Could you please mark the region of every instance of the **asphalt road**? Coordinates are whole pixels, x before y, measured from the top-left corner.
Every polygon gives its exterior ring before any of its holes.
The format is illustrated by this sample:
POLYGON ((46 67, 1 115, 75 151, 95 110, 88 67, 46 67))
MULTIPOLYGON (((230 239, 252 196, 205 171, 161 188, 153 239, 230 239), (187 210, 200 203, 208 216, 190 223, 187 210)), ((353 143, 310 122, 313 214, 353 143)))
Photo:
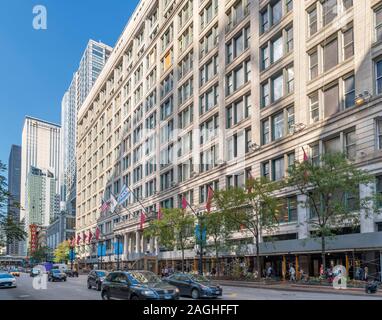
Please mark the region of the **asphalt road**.
MULTIPOLYGON (((17 288, 11 289, 0 289, 0 300, 101 300, 100 292, 93 289, 89 290, 86 285, 87 276, 81 276, 78 278, 68 278, 66 282, 48 282, 46 289, 36 290, 33 286, 33 278, 25 274, 21 274, 20 278, 17 278, 17 288)), ((361 300, 382 299, 381 297, 369 295, 359 295, 319 293, 312 292, 290 291, 285 291, 270 289, 248 288, 228 286, 223 286, 223 295, 222 300, 361 300)), ((190 300, 187 298, 182 298, 182 300, 190 300)))

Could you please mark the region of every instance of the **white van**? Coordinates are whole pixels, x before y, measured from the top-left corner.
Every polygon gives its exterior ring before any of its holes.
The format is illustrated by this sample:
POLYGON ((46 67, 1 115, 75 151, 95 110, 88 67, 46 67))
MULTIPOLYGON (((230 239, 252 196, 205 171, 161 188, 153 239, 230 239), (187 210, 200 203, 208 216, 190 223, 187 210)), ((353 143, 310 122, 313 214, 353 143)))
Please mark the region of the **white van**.
POLYGON ((53 264, 53 269, 58 269, 62 272, 64 272, 68 270, 68 268, 66 264, 53 264))

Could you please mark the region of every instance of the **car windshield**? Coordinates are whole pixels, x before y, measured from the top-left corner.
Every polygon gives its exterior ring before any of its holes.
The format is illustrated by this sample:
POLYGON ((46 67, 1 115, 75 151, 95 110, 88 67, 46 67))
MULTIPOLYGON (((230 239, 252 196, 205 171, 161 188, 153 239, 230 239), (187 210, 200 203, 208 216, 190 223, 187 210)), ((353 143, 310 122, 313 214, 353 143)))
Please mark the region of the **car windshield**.
POLYGON ((190 276, 191 279, 197 282, 209 282, 209 280, 208 279, 201 275, 194 275, 190 276))
POLYGON ((154 283, 158 283, 162 281, 153 273, 149 272, 129 272, 129 280, 134 284, 141 284, 154 283))
POLYGON ((14 278, 13 277, 13 276, 9 274, 0 274, 0 279, 14 278))
POLYGON ((96 271, 96 274, 100 277, 105 277, 106 276, 106 272, 102 271, 96 271))

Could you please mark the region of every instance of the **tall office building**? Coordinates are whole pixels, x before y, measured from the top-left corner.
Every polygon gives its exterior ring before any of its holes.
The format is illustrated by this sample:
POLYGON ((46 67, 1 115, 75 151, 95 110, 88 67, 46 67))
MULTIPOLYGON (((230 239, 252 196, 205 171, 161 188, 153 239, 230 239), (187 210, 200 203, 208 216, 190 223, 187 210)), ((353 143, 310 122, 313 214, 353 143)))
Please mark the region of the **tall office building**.
MULTIPOLYGON (((56 195, 59 195, 59 182, 60 140, 60 126, 52 123, 27 116, 25 120, 22 136, 21 179, 20 190, 21 207, 20 220, 24 221, 25 231, 29 231, 29 221, 34 220, 30 215, 34 213, 33 208, 34 204, 30 202, 33 198, 36 202, 36 198, 40 204, 40 198, 44 198, 46 189, 41 188, 40 196, 32 196, 36 191, 31 188, 31 182, 36 177, 31 173, 32 168, 37 168, 46 172, 49 171, 54 178, 55 183, 53 188, 56 195)), ((24 242, 22 253, 24 256, 27 252, 27 246, 24 242)), ((40 219, 42 223, 46 223, 48 219, 40 219)))
MULTIPOLYGON (((281 180, 292 163, 303 160, 305 150, 313 160, 328 151, 342 151, 361 168, 376 176, 375 191, 382 193, 382 1, 322 0, 224 0, 141 1, 118 41, 105 67, 78 114, 77 163, 77 198, 76 231, 81 237, 97 227, 101 229, 107 250, 113 260, 113 245, 117 235, 124 237, 123 263, 134 263, 149 254, 156 254, 161 262, 171 261, 179 266, 180 256, 179 251, 161 252, 155 239, 145 238, 140 230, 141 202, 148 211, 156 211, 158 207, 180 207, 183 195, 197 212, 205 210, 208 188, 221 189, 231 186, 242 186, 249 175, 266 177, 274 181, 281 180), (100 214, 101 200, 118 194, 125 183, 135 192, 118 215, 100 214)), ((261 239, 261 254, 264 265, 271 262, 279 275, 284 261, 299 261, 302 268, 311 275, 319 275, 320 243, 309 239, 312 231, 306 221, 310 216, 310 209, 300 204, 307 199, 294 191, 277 194, 285 204, 280 226, 274 232, 263 232, 261 239)), ((374 273, 379 266, 382 243, 382 219, 360 213, 360 224, 351 229, 343 229, 329 246, 330 262, 350 261, 355 266, 368 261, 374 273)), ((97 263, 96 245, 81 242, 78 248, 82 261, 97 263)), ((232 233, 232 243, 254 242, 250 233, 232 233)), ((192 249, 186 251, 187 267, 197 267, 197 252, 192 249)), ((221 258, 226 266, 235 256, 235 252, 225 252, 221 258)), ((247 258, 255 256, 255 248, 250 243, 245 250, 247 258)), ((204 262, 205 271, 211 271, 212 259, 207 255, 204 262)), ((365 186, 360 186, 360 196, 364 197, 372 192, 365 186)))
MULTIPOLYGON (((8 217, 11 217, 13 220, 18 222, 20 219, 20 210, 19 206, 20 202, 20 193, 21 171, 21 146, 12 145, 9 157, 8 166, 8 190, 10 197, 8 201, 8 217)), ((15 240, 7 245, 7 255, 18 256, 19 254, 19 242, 15 240)))
POLYGON ((61 190, 61 200, 62 202, 61 209, 63 209, 68 213, 74 215, 76 206, 75 202, 76 194, 76 159, 75 155, 76 135, 76 128, 77 112, 88 94, 99 75, 102 69, 110 55, 112 48, 100 42, 90 40, 80 62, 79 69, 75 72, 71 83, 68 90, 65 94, 62 101, 61 122, 62 127, 61 136, 61 190))

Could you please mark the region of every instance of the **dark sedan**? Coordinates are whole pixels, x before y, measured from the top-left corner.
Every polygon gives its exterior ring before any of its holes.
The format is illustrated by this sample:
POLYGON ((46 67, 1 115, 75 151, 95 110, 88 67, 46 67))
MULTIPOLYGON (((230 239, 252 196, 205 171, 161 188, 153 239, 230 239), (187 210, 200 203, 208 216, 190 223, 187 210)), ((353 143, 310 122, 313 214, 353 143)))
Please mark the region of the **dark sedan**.
POLYGON ((102 299, 107 300, 113 298, 131 300, 175 300, 179 299, 179 290, 175 287, 163 281, 153 273, 148 271, 127 271, 125 272, 112 272, 106 277, 102 284, 102 289, 101 293, 102 299))
POLYGON ((89 273, 87 281, 87 285, 88 289, 92 289, 94 287, 99 291, 101 291, 101 286, 107 275, 107 272, 102 270, 94 270, 89 273))
POLYGON ((223 290, 219 285, 212 284, 208 279, 203 276, 199 275, 193 275, 181 273, 177 273, 170 276, 164 280, 170 284, 176 286, 179 290, 181 296, 190 296, 194 299, 205 298, 216 298, 222 296, 223 290))
POLYGON ((48 274, 48 281, 53 281, 51 282, 60 281, 67 281, 67 277, 65 273, 58 269, 52 269, 48 274))

